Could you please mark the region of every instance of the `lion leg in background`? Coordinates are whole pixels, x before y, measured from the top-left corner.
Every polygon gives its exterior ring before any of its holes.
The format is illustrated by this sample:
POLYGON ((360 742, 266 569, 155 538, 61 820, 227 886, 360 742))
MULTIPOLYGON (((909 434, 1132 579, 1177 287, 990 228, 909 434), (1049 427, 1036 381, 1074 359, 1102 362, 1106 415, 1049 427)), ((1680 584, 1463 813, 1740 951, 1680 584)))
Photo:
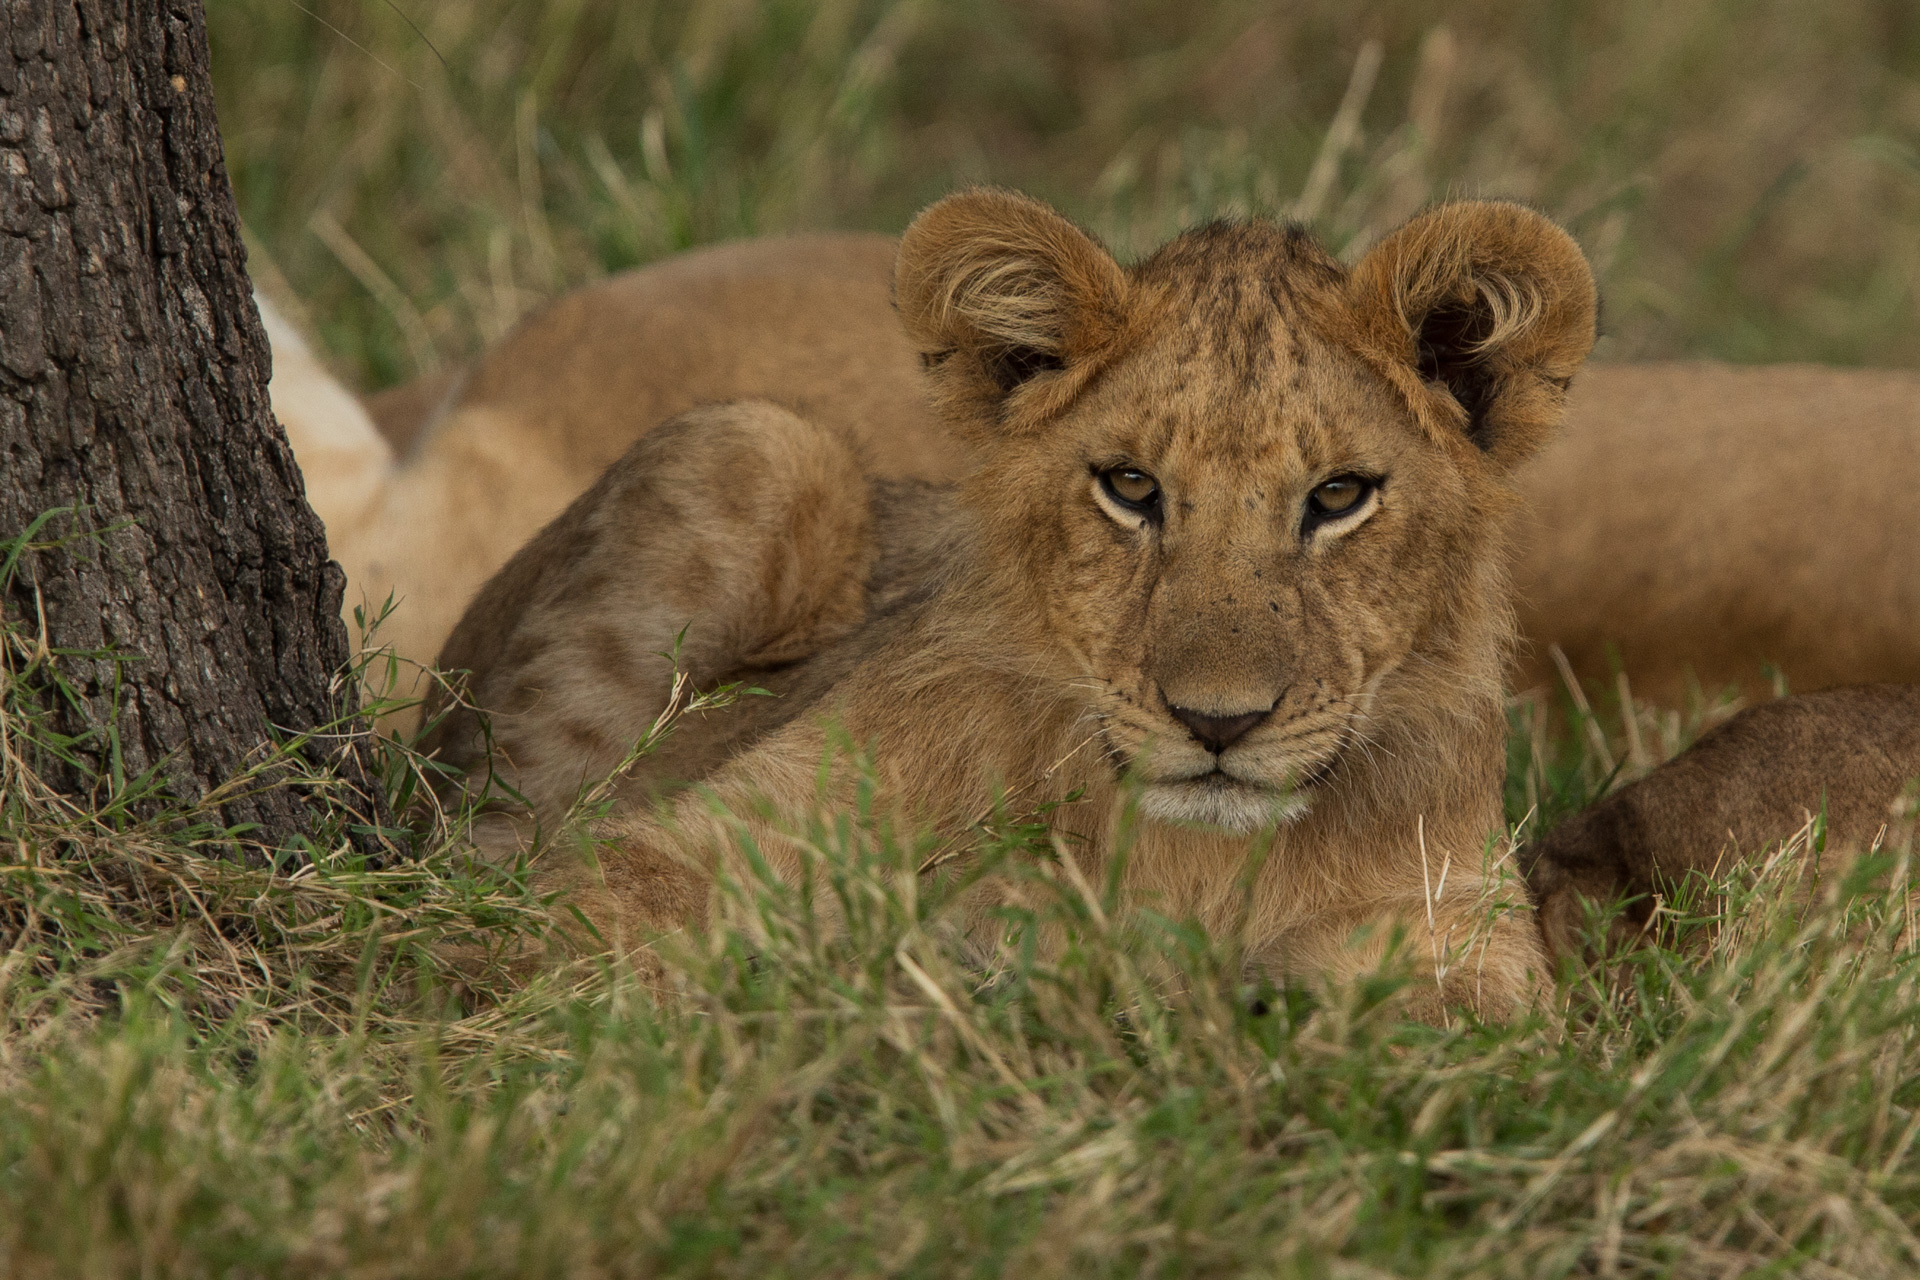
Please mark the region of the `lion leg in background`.
POLYGON ((386 388, 362 397, 365 410, 376 429, 399 458, 410 458, 429 428, 456 402, 471 372, 469 365, 453 365, 420 375, 405 383, 386 388))
MULTIPOLYGON (((875 553, 868 483, 848 441, 770 403, 747 402, 692 411, 653 430, 493 577, 470 607, 439 657, 444 671, 467 671, 467 699, 435 728, 426 745, 462 769, 484 760, 491 731, 496 770, 540 812, 562 811, 586 785, 612 772, 668 704, 677 658, 681 670, 699 689, 738 678, 780 688, 781 673, 861 622, 875 553)), ((645 779, 692 779, 767 713, 751 698, 680 724, 665 748, 642 765, 645 779)))
POLYGON ((1791 836, 1816 815, 1825 816, 1827 848, 1841 851, 1866 849, 1890 821, 1890 805, 1920 772, 1920 685, 1874 685, 1831 690, 1759 704, 1705 735, 1688 751, 1555 828, 1521 853, 1521 860, 1540 908, 1542 929, 1556 958, 1577 957, 1586 951, 1585 924, 1590 908, 1632 898, 1622 932, 1630 934, 1646 920, 1654 893, 1669 892, 1690 873, 1710 874, 1791 836))

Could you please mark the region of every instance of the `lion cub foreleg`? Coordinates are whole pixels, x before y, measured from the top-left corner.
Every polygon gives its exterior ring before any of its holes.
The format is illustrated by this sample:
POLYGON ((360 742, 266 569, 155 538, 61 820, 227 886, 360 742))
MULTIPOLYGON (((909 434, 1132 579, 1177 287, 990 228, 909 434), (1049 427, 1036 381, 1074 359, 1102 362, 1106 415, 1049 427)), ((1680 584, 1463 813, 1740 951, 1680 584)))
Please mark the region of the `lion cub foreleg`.
POLYGON ((1539 1006, 1551 970, 1522 887, 1489 877, 1462 877, 1457 871, 1438 902, 1430 902, 1419 885, 1404 896, 1329 913, 1284 935, 1266 959, 1275 969, 1297 977, 1322 978, 1337 986, 1402 965, 1412 980, 1398 997, 1407 1016, 1442 1024, 1449 1008, 1470 1008, 1482 1019, 1500 1021, 1539 1006))
MULTIPOLYGON (((807 873, 808 818, 849 810, 854 802, 851 776, 837 775, 823 791, 820 770, 830 751, 828 737, 820 721, 791 722, 730 760, 699 787, 681 791, 664 803, 624 808, 593 824, 589 840, 570 845, 564 841, 546 852, 538 874, 541 891, 561 891, 565 909, 555 917, 562 930, 579 934, 578 921, 585 919, 598 943, 632 959, 645 971, 658 966, 650 954, 651 944, 662 935, 709 924, 720 877, 749 890, 767 875, 784 884, 797 884, 807 873)), ((837 913, 829 893, 814 901, 829 928, 837 913)))
MULTIPOLYGON (((798 661, 858 625, 864 615, 866 582, 874 555, 867 481, 849 445, 838 436, 770 404, 747 402, 692 411, 643 436, 595 485, 527 546, 481 591, 442 653, 442 668, 466 668, 472 709, 454 713, 437 734, 446 759, 468 769, 486 756, 489 724, 495 768, 540 811, 562 810, 583 787, 614 770, 668 704, 676 663, 698 688, 798 661)), ((648 768, 661 776, 689 776, 698 750, 675 741, 648 768)), ((717 736, 712 729, 687 735, 693 743, 717 736)), ((725 749, 725 730, 705 750, 725 749)))

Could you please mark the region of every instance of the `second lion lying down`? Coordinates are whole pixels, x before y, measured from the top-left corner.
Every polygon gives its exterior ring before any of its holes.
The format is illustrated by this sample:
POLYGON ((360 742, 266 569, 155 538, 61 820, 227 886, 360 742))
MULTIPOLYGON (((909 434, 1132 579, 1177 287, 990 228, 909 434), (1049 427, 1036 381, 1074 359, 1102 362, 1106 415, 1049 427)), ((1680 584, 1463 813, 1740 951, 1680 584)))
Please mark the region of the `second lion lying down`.
MULTIPOLYGON (((937 203, 912 225, 900 247, 895 296, 937 410, 974 455, 956 490, 871 481, 848 440, 768 404, 704 409, 648 435, 484 588, 449 641, 441 665, 468 669, 501 769, 538 809, 552 812, 617 763, 666 703, 673 641, 696 683, 745 678, 779 692, 690 724, 627 785, 640 801, 663 779, 700 780, 739 816, 777 874, 799 868, 783 817, 854 800, 852 770, 822 778, 832 721, 872 751, 884 807, 902 820, 961 836, 997 805, 1039 812, 1096 884, 1129 839, 1122 891, 1171 915, 1242 933, 1255 961, 1279 973, 1344 979, 1375 968, 1396 937, 1437 961, 1412 1010, 1430 1017, 1457 1003, 1500 1017, 1532 1002, 1547 965, 1530 914, 1487 910, 1505 890, 1483 856, 1502 819, 1503 668, 1513 633, 1505 572, 1512 472, 1552 430, 1594 335, 1594 283, 1574 242, 1540 215, 1503 203, 1449 204, 1417 218, 1347 270, 1300 232, 1257 222, 1197 229, 1130 269, 1045 206, 1009 193, 973 190, 937 203), (1248 900, 1237 888, 1259 832, 1275 833, 1248 900), (1130 778, 1140 786, 1142 822, 1121 835, 1130 778)), ((626 948, 707 914, 711 869, 733 842, 703 793, 683 793, 664 810, 630 802, 597 833, 612 842, 596 872, 579 871, 575 898, 605 937, 626 948)), ((473 766, 488 747, 477 716, 462 710, 437 731, 446 757, 473 766)))

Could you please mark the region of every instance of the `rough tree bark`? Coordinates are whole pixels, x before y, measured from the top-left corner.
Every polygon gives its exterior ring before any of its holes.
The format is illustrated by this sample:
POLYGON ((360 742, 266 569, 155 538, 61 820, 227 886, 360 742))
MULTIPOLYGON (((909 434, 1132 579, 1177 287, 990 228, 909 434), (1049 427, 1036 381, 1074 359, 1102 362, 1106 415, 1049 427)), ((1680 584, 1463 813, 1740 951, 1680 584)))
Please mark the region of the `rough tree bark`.
MULTIPOLYGON (((0 540, 18 535, 43 511, 73 506, 90 529, 128 528, 27 559, 2 601, 10 618, 40 626, 53 647, 137 653, 119 677, 118 766, 130 773, 161 762, 176 794, 197 799, 259 757, 275 728, 300 731, 331 721, 341 710, 329 683, 349 657, 338 609, 344 584, 266 395, 270 357, 246 276, 238 219, 217 130, 201 0, 0 0, 0 540)), ((237 800, 222 811, 227 823, 259 823, 255 839, 275 844, 310 826, 304 799, 284 786, 237 800)), ((71 663, 87 705, 64 712, 67 732, 103 725, 115 698, 116 663, 71 663)))

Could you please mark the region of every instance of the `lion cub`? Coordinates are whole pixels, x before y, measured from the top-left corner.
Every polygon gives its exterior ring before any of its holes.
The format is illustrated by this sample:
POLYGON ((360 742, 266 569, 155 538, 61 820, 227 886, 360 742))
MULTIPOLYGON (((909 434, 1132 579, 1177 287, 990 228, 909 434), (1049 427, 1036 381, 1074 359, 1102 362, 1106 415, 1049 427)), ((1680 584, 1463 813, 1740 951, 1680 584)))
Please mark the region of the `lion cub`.
MULTIPOLYGON (((670 778, 698 780, 737 817, 731 828, 697 792, 658 807, 633 802, 595 833, 611 843, 596 870, 559 870, 602 935, 628 947, 706 915, 714 859, 730 857, 740 823, 778 874, 798 874, 795 817, 855 800, 852 770, 824 771, 835 723, 873 752, 883 807, 901 821, 963 835, 999 804, 1045 813, 1063 849, 1097 884, 1124 841, 1126 895, 1248 940, 1254 960, 1279 973, 1345 979, 1375 968, 1399 938, 1430 972, 1412 1011, 1436 1019, 1452 1003, 1500 1017, 1531 1003, 1546 963, 1530 913, 1489 908, 1508 891, 1484 854, 1502 825, 1502 670, 1513 633, 1506 574, 1513 471, 1561 420, 1568 384, 1594 342, 1595 286, 1576 244, 1543 216, 1509 203, 1451 203, 1421 215, 1348 270, 1297 229, 1257 222, 1209 224, 1129 268, 1045 205, 1008 192, 972 189, 925 210, 900 243, 895 298, 938 414, 972 450, 972 469, 953 491, 874 484, 849 439, 765 404, 711 407, 648 435, 483 589, 447 645, 442 665, 471 669, 474 700, 490 712, 495 763, 540 810, 563 808, 583 782, 614 766, 666 702, 673 640, 695 680, 748 679, 777 690, 672 737, 628 795, 670 778), (1249 891, 1240 884, 1256 839, 1272 840, 1249 891), (1121 821, 1136 785, 1141 822, 1121 821)), ((477 717, 461 714, 439 731, 448 758, 472 766, 488 749, 477 717)))

